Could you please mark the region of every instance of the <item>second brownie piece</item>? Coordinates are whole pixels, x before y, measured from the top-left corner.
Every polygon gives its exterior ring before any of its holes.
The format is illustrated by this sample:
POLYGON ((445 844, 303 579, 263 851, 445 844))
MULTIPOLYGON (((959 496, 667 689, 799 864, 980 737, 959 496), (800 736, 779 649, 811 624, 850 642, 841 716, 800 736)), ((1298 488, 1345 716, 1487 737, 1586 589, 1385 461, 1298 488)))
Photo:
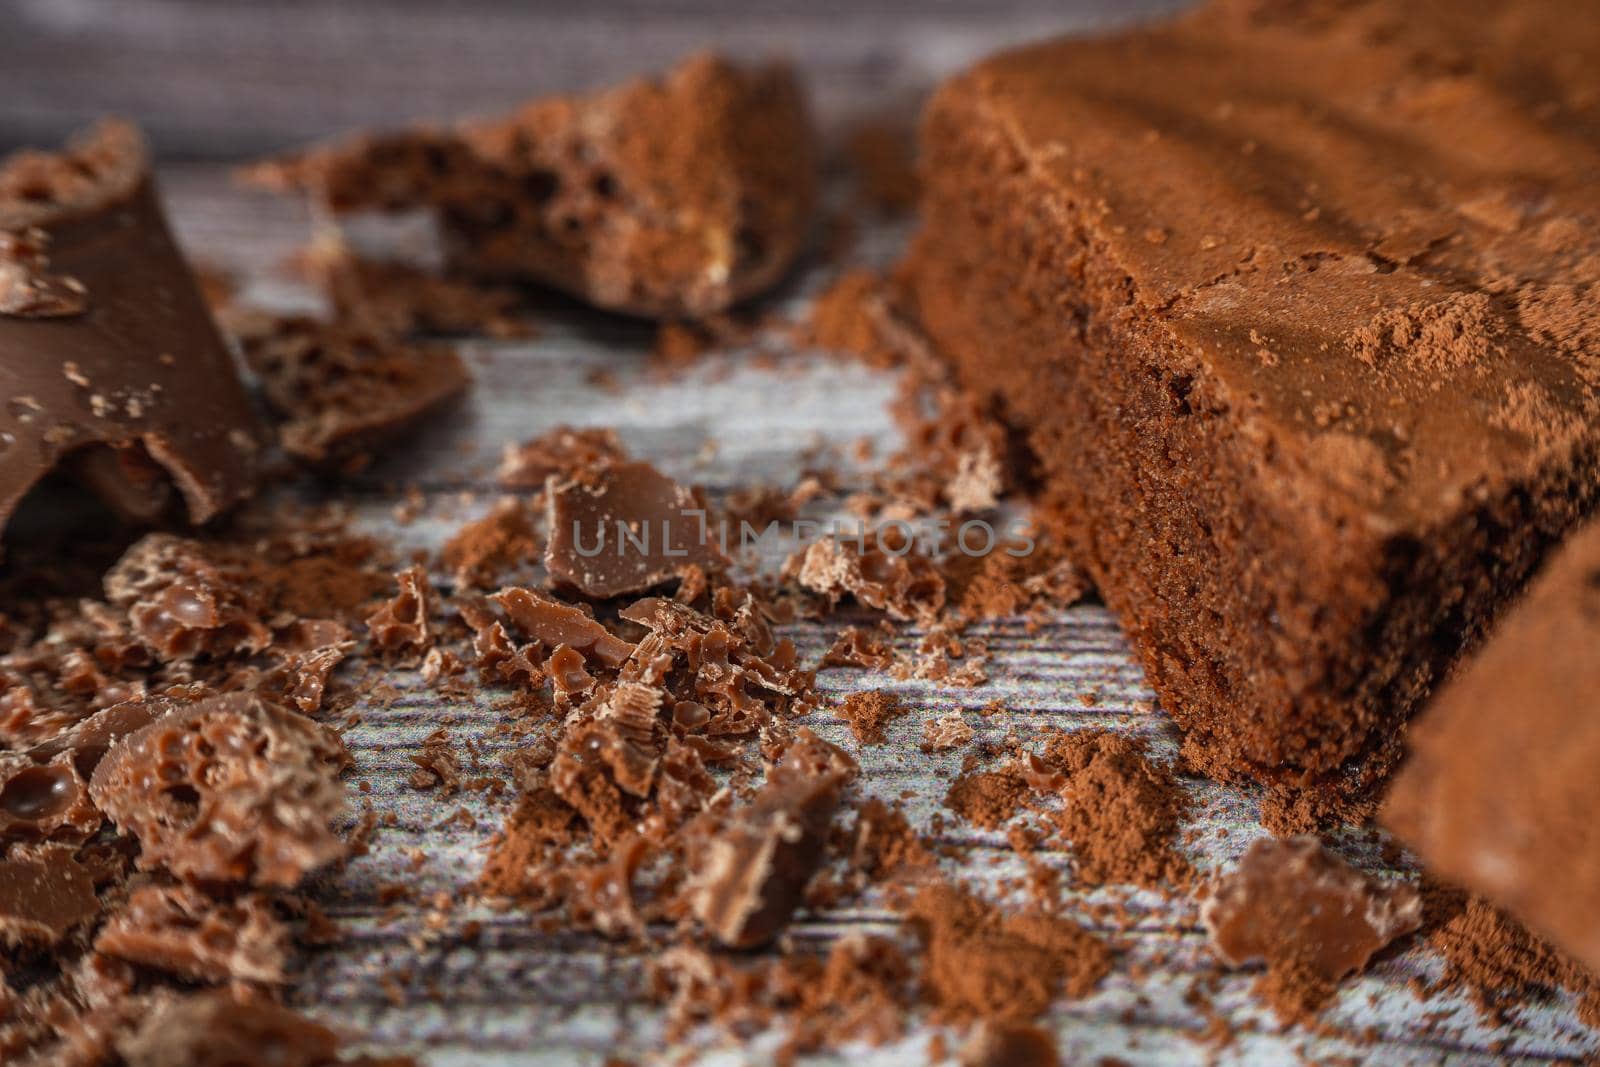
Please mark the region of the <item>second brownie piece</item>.
POLYGON ((926 331, 968 385, 991 397, 1033 445, 1061 531, 1129 632, 1197 767, 1220 778, 1252 777, 1344 796, 1363 791, 1393 763, 1403 720, 1480 635, 1550 546, 1593 507, 1597 487, 1594 389, 1600 386, 1600 247, 1594 223, 1600 160, 1600 19, 1562 0, 1424 3, 1213 4, 1178 21, 1102 39, 1048 42, 994 58, 941 88, 923 126, 924 226, 904 272, 926 331))

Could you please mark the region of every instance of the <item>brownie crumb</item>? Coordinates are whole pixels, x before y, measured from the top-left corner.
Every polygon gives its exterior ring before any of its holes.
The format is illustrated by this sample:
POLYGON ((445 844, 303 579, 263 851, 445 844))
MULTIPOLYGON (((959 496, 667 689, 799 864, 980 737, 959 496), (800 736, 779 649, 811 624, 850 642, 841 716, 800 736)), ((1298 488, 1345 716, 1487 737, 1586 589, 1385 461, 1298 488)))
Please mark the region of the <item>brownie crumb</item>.
POLYGON ((835 710, 835 714, 848 724, 857 742, 864 745, 882 744, 887 740, 886 727, 890 722, 907 714, 911 710, 894 694, 881 690, 869 690, 849 694, 835 710))
POLYGON ((1144 739, 1100 729, 1055 733, 1042 756, 1045 765, 1065 778, 1060 790, 1064 803, 1055 820, 1060 836, 1072 846, 1075 879, 1086 885, 1129 883, 1152 888, 1165 884, 1183 886, 1192 876, 1192 867, 1176 849, 1178 831, 1189 801, 1168 765, 1150 760, 1144 739))
POLYGON ((1458 991, 1468 996, 1484 1016, 1496 1025, 1514 1025, 1521 1006, 1544 1001, 1563 989, 1577 997, 1579 1018, 1589 1027, 1600 1028, 1600 978, 1563 954, 1489 901, 1453 888, 1424 883, 1426 920, 1422 936, 1426 944, 1445 957, 1445 973, 1428 989, 1428 993, 1458 991))
POLYGON ((963 888, 947 883, 936 883, 920 890, 909 906, 907 920, 925 948, 923 983, 936 1021, 953 1022, 989 1019, 1023 1023, 1041 1016, 1059 996, 1075 998, 1087 995, 1111 969, 1112 953, 1102 941, 1069 920, 1038 912, 1003 913, 963 888))
POLYGON ((441 561, 451 573, 458 589, 490 589, 505 583, 505 579, 519 568, 537 561, 543 550, 530 509, 521 499, 507 499, 498 502, 484 518, 463 524, 441 549, 441 561))
POLYGON ((988 830, 998 829, 1022 811, 1030 791, 1027 781, 1015 767, 1008 765, 997 770, 963 775, 952 784, 944 799, 945 805, 974 826, 988 830))
POLYGON ((1217 879, 1208 889, 1200 913, 1218 955, 1231 967, 1264 961, 1268 975, 1257 983, 1257 991, 1285 1024, 1312 1019, 1344 978, 1363 969, 1374 954, 1398 938, 1417 929, 1422 919, 1422 898, 1414 885, 1393 882, 1383 883, 1351 868, 1313 837, 1256 840, 1234 868, 1217 879))
POLYGON ((381 335, 399 337, 417 334, 462 336, 479 335, 503 339, 535 337, 536 331, 529 319, 517 313, 522 299, 514 289, 433 274, 411 265, 363 259, 337 243, 314 245, 305 261, 312 280, 325 294, 338 320, 359 324, 381 335))

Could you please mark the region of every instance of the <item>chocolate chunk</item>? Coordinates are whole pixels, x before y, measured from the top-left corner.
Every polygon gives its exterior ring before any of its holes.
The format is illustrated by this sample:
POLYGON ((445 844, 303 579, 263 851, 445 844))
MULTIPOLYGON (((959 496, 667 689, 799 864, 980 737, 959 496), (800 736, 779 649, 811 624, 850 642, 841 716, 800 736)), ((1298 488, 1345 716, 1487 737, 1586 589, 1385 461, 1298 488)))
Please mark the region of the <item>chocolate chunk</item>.
POLYGON ((626 459, 627 455, 615 431, 608 428, 578 428, 558 426, 537 437, 517 445, 506 444, 497 474, 499 484, 509 489, 543 489, 549 477, 569 478, 583 470, 626 459))
POLYGON ((420 566, 413 566, 395 575, 400 590, 395 597, 385 603, 366 620, 372 645, 379 650, 394 652, 423 652, 432 644, 433 634, 430 618, 434 605, 434 593, 425 569, 420 566))
POLYGON ((536 100, 508 118, 465 125, 457 129, 362 138, 256 171, 265 184, 302 188, 332 212, 417 210, 436 222, 449 268, 482 277, 528 279, 552 285, 601 307, 654 317, 703 317, 773 285, 791 265, 806 235, 815 196, 814 141, 801 90, 786 68, 745 69, 711 56, 698 56, 658 79, 640 80, 593 96, 536 100))
POLYGON ((260 1064, 275 1067, 331 1067, 343 1063, 393 1067, 413 1064, 406 1058, 345 1060, 340 1057, 341 1041, 335 1032, 265 998, 217 991, 192 994, 167 1000, 130 1034, 116 1044, 128 1067, 235 1067, 260 1064))
POLYGON ((171 712, 123 740, 101 762, 90 782, 91 795, 104 813, 141 842, 141 867, 164 867, 189 882, 292 887, 307 873, 344 855, 346 849, 329 825, 343 807, 344 789, 337 776, 350 760, 339 738, 314 722, 247 694, 228 694, 171 712))
POLYGON ((165 534, 150 534, 131 546, 105 576, 104 585, 107 601, 125 610, 136 635, 162 662, 189 660, 204 654, 252 653, 262 651, 272 643, 272 632, 264 620, 266 608, 253 593, 252 584, 242 569, 198 541, 165 534))
POLYGON ((19 233, 0 231, 0 314, 24 318, 55 318, 81 315, 88 309, 87 291, 78 280, 48 273, 47 249, 50 237, 45 231, 35 228, 19 233))
POLYGON ((45 846, 37 848, 16 848, 0 863, 0 940, 10 946, 52 947, 75 928, 95 917, 100 909, 92 876, 75 858, 71 849, 63 846, 45 846))
POLYGON ((768 943, 783 930, 802 901, 806 885, 818 866, 843 789, 857 774, 857 764, 841 750, 803 729, 750 803, 726 815, 701 843, 692 864, 693 880, 691 899, 694 914, 720 943, 733 948, 749 948, 768 943))
POLYGON ((548 541, 544 561, 552 578, 592 597, 605 598, 644 591, 682 575, 689 566, 721 567, 727 564, 717 545, 705 501, 644 462, 616 462, 578 474, 574 479, 553 485, 548 492, 548 541))
POLYGON ((132 890, 122 908, 107 921, 95 938, 95 951, 190 981, 217 983, 233 981, 278 984, 286 980, 292 945, 289 928, 277 914, 269 899, 257 893, 244 893, 231 900, 217 900, 190 886, 143 885, 132 890))
POLYGON ((1476 660, 1469 662, 1424 713, 1410 737, 1411 753, 1385 803, 1383 821, 1420 856, 1431 873, 1486 896, 1600 974, 1600 830, 1594 815, 1600 808, 1600 717, 1600 661, 1595 654, 1600 635, 1600 527, 1590 525, 1555 554, 1476 660))
MULTIPOLYGON (((88 801, 88 780, 106 753, 125 737, 141 729, 155 719, 180 706, 182 702, 161 698, 140 698, 113 705, 82 720, 53 738, 30 749, 28 755, 34 762, 54 765, 65 754, 79 775, 83 799, 88 801)), ((5 806, 4 793, 0 790, 0 808, 5 806)), ((65 787, 57 785, 56 789, 64 791, 65 787)))
POLYGON ((634 647, 617 637, 579 607, 563 603, 532 590, 514 587, 502 590, 489 598, 504 609, 511 622, 521 631, 551 650, 565 644, 604 665, 615 667, 626 661, 634 647))
POLYGON ((453 349, 412 345, 357 322, 320 322, 306 317, 237 316, 230 324, 248 364, 260 380, 267 403, 280 418, 279 440, 286 453, 310 463, 365 458, 369 450, 390 440, 463 392, 471 381, 467 368, 453 349))
POLYGON ((75 753, 70 751, 54 752, 42 761, 38 757, 46 754, 35 751, 32 755, 0 754, 0 840, 84 840, 100 828, 102 817, 93 802, 75 753))
POLYGON ((253 491, 259 443, 255 415, 190 270, 173 242, 158 200, 141 136, 128 124, 106 121, 79 137, 61 154, 21 152, 0 160, 0 361, 7 373, 6 398, 0 409, 0 527, 35 483, 70 458, 75 473, 122 512, 145 519, 165 505, 167 481, 175 485, 193 522, 203 523, 253 491))
POLYGON ((1232 966, 1263 961, 1278 980, 1270 998, 1283 1016, 1294 1017, 1321 1003, 1339 980, 1364 968, 1373 955, 1397 938, 1418 928, 1422 917, 1421 895, 1413 885, 1395 882, 1384 883, 1351 868, 1310 836, 1255 841, 1234 868, 1215 881, 1201 907, 1201 917, 1219 957, 1232 966))

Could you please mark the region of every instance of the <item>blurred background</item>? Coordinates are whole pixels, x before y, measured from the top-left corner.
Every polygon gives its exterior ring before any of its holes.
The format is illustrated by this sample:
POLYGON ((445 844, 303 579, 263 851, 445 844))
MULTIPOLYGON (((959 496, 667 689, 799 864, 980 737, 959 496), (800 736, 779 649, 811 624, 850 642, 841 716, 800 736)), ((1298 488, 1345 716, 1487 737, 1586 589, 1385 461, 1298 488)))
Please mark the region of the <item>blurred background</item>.
POLYGON ((911 110, 920 92, 943 74, 1005 44, 1147 16, 1182 6, 1182 0, 581 0, 526 3, 498 0, 0 0, 0 149, 53 143, 91 119, 114 112, 143 124, 163 161, 237 159, 288 146, 333 132, 501 110, 531 96, 596 87, 667 65, 696 49, 715 48, 736 57, 787 55, 804 71, 823 122, 911 110))

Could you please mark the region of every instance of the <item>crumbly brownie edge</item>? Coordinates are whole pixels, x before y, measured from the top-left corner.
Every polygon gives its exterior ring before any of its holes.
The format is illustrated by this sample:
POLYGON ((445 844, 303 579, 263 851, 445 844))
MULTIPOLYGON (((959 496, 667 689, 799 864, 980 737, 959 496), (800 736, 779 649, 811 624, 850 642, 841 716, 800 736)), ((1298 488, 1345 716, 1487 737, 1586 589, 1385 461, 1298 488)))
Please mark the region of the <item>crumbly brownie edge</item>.
POLYGON ((975 76, 946 85, 931 106, 924 126, 924 225, 906 274, 929 336, 971 386, 997 396, 1008 418, 1029 435, 1060 530, 1125 624, 1165 705, 1185 730, 1188 754, 1200 769, 1218 778, 1255 778, 1357 795, 1382 778, 1398 756, 1401 723, 1482 632, 1555 541, 1593 506, 1597 461, 1594 442, 1540 470, 1526 472, 1427 529, 1380 538, 1362 532, 1355 513, 1311 492, 1296 500, 1270 441, 1247 431, 1230 401, 1152 313, 1136 305, 1132 282, 1095 239, 1092 211, 1032 172, 1026 155, 986 105, 975 76))

